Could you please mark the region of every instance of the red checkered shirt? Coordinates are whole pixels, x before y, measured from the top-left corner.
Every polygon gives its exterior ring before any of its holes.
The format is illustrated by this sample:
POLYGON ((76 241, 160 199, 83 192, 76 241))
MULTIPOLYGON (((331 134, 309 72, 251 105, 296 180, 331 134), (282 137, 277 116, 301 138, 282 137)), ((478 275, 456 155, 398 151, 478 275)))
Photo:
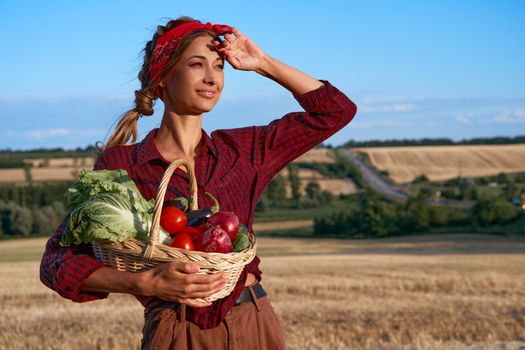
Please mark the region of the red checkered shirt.
MULTIPOLYGON (((295 97, 306 112, 292 112, 263 126, 254 126, 213 131, 210 136, 202 129, 202 152, 195 157, 195 171, 198 184, 198 207, 210 206, 214 203, 203 191, 211 192, 219 201, 221 210, 235 212, 252 233, 255 206, 267 186, 274 176, 288 164, 341 129, 351 121, 356 112, 356 105, 327 81, 321 80, 324 85, 317 89, 295 97)), ((108 294, 81 290, 82 282, 104 265, 95 259, 90 244, 62 248, 59 244, 65 225, 65 220, 47 243, 40 267, 40 278, 43 283, 64 297, 76 302, 83 302, 106 298, 108 294)), ((105 150, 97 159, 94 169, 125 169, 146 199, 154 198, 162 176, 169 163, 162 158, 154 144, 155 128, 142 141, 132 145, 118 146, 105 150)), ((204 329, 216 327, 233 307, 245 284, 247 273, 252 273, 261 281, 260 261, 257 256, 243 271, 232 293, 205 308, 187 308, 187 317, 204 329)), ((189 184, 184 171, 177 169, 171 179, 165 199, 181 196, 189 197, 189 184)), ((164 301, 155 297, 135 296, 145 307, 145 312, 160 305, 164 301)))

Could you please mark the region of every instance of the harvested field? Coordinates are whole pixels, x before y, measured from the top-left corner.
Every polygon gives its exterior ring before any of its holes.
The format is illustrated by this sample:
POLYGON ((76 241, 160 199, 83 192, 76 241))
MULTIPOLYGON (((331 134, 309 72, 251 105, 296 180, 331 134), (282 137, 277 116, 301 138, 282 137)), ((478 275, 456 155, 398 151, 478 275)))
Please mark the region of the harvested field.
MULTIPOLYGON (((349 179, 319 179, 321 180, 313 179, 300 179, 300 191, 303 196, 306 194, 305 189, 309 181, 314 181, 319 183, 321 190, 325 190, 335 195, 357 193, 357 187, 353 181, 349 179)), ((286 189, 286 195, 289 199, 292 196, 291 187, 288 183, 286 189)))
POLYGON ((95 160, 94 157, 71 157, 67 158, 47 158, 25 159, 23 163, 30 164, 33 168, 42 167, 49 167, 53 168, 60 167, 81 167, 92 168, 95 160))
POLYGON ((262 232, 279 230, 283 230, 305 228, 309 228, 313 227, 314 220, 290 220, 288 221, 265 222, 257 223, 253 223, 253 230, 256 232, 262 232))
POLYGON ((22 183, 26 181, 26 177, 24 169, 0 169, 0 182, 17 183, 22 183))
POLYGON ((335 195, 346 194, 351 194, 357 192, 357 187, 353 181, 349 179, 324 179, 322 180, 318 180, 319 185, 320 183, 321 190, 325 190, 335 195))
MULTIPOLYGON (((317 170, 309 169, 298 169, 298 175, 300 179, 304 179, 308 180, 313 179, 322 179, 323 177, 317 170)), ((289 176, 289 172, 287 168, 282 169, 278 174, 287 178, 289 176)))
POLYGON ((366 153, 374 166, 381 171, 387 171, 391 179, 397 183, 407 183, 422 175, 426 176, 430 181, 439 181, 459 177, 476 177, 496 175, 500 173, 510 173, 525 172, 525 144, 518 144, 514 145, 473 145, 439 146, 403 147, 353 148, 352 151, 366 153))
MULTIPOLYGON (((30 168, 32 179, 32 181, 57 181, 70 180, 72 181, 77 179, 80 172, 83 168, 81 167, 59 167, 55 168, 30 168)), ((90 168, 86 170, 92 170, 90 168)))
POLYGON ((314 148, 303 155, 294 161, 295 162, 319 163, 335 163, 334 157, 332 155, 332 150, 328 149, 320 149, 314 148))
MULTIPOLYGON (((259 254, 262 258, 263 284, 268 291, 285 330, 289 349, 520 349, 525 343, 525 238, 466 234, 462 235, 440 235, 357 241, 348 240, 259 238, 259 254)), ((70 303, 41 285, 38 279, 38 263, 45 239, 0 242, 0 257, 7 252, 15 259, 18 249, 26 258, 0 262, 1 299, 0 349, 138 349, 142 324, 142 309, 132 297, 114 294, 105 300, 80 304, 70 303)))
MULTIPOLYGON (((314 181, 320 184, 321 190, 325 190, 335 195, 346 194, 351 194, 357 192, 357 187, 353 181, 349 179, 334 179, 324 178, 318 171, 310 169, 298 169, 298 174, 300 181, 300 190, 303 196, 305 193, 305 189, 309 181, 314 181)), ((289 174, 288 168, 284 168, 279 174, 287 179, 289 174)), ((291 196, 291 188, 289 183, 287 183, 286 195, 289 199, 291 196)))

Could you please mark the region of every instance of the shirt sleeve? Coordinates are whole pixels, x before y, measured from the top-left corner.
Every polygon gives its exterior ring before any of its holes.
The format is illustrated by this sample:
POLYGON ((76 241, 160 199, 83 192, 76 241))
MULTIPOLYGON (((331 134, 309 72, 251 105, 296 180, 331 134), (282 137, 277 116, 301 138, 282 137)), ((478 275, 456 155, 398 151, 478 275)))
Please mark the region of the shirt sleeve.
MULTIPOLYGON (((102 267, 106 266, 94 258, 91 245, 85 244, 62 247, 60 243, 63 234, 67 223, 67 216, 53 235, 48 241, 40 265, 40 279, 43 284, 55 291, 63 297, 71 300, 75 302, 83 302, 106 298, 108 293, 84 291, 80 289, 82 282, 86 279, 94 272, 102 267)), ((99 160, 95 165, 95 169, 104 168, 99 160)))
POLYGON ((256 192, 257 196, 261 194, 273 177, 289 163, 325 140, 340 130, 352 120, 357 111, 356 105, 343 93, 326 80, 319 80, 324 84, 317 89, 308 92, 302 95, 294 95, 294 97, 305 111, 289 113, 279 119, 274 120, 265 126, 256 126, 252 131, 252 160, 259 174, 256 192))

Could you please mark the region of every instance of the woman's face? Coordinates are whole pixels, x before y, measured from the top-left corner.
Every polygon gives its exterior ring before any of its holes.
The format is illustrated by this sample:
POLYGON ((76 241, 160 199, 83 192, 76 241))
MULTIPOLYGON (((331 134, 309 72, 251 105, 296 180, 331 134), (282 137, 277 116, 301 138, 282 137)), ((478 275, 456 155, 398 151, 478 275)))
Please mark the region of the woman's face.
POLYGON ((224 84, 224 65, 223 60, 215 50, 215 46, 212 44, 213 38, 209 35, 203 35, 195 39, 184 52, 178 62, 169 74, 160 84, 164 87, 162 94, 162 98, 166 108, 180 115, 199 115, 205 112, 211 111, 220 98, 224 84))

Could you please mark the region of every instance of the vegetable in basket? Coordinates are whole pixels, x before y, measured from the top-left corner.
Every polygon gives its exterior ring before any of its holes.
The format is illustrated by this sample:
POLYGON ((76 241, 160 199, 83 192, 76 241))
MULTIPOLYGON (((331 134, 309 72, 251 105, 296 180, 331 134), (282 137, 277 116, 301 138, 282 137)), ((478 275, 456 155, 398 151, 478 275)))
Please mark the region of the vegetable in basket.
POLYGON ((241 224, 240 223, 236 238, 233 243, 233 251, 235 252, 239 252, 244 250, 250 247, 250 242, 248 234, 248 229, 245 225, 241 224))
POLYGON ((215 226, 219 226, 225 231, 226 231, 229 236, 231 241, 235 240, 239 226, 239 220, 237 216, 234 212, 228 211, 220 211, 214 214, 208 221, 209 225, 215 226))
POLYGON ((177 248, 193 251, 197 249, 195 249, 195 244, 192 239, 187 233, 183 232, 178 232, 172 239, 170 243, 170 246, 177 248))
MULTIPOLYGON (((175 236, 179 234, 183 233, 189 236, 191 239, 193 243, 194 247, 195 248, 191 250, 197 250, 197 251, 201 250, 202 238, 202 234, 200 231, 193 227, 186 226, 178 232, 175 236)), ((173 246, 173 238, 170 244, 171 245, 173 246)))
POLYGON ((223 230, 220 226, 211 226, 204 233, 202 239, 202 245, 201 250, 205 252, 230 253, 234 250, 233 249, 232 242, 227 232, 223 230))
POLYGON ((94 242, 121 242, 130 238, 146 240, 151 226, 154 204, 154 200, 147 201, 142 196, 140 192, 125 170, 108 170, 88 171, 82 170, 79 176, 79 180, 70 186, 66 194, 66 200, 69 207, 73 208, 68 218, 67 225, 60 244, 67 247, 72 243, 76 244, 94 242))
POLYGON ((197 210, 188 213, 187 218, 187 226, 197 226, 207 222, 211 217, 212 217, 213 213, 210 207, 204 207, 197 210))
POLYGON ((161 214, 160 221, 160 225, 168 234, 173 235, 185 227, 187 222, 187 218, 183 211, 177 207, 168 205, 163 208, 161 214))

